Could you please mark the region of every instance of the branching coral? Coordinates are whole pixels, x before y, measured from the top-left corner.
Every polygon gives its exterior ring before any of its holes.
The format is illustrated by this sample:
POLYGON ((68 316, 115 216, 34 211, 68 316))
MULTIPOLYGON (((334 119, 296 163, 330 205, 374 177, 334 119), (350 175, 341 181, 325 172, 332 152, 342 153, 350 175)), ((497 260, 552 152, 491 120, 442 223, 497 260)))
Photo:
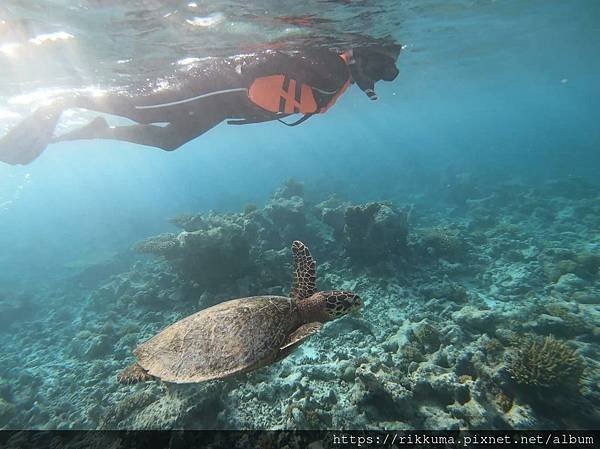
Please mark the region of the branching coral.
POLYGON ((583 371, 583 362, 580 356, 566 343, 551 336, 544 337, 524 336, 518 341, 519 347, 508 356, 507 370, 516 383, 529 386, 547 388, 562 385, 577 385, 583 371))

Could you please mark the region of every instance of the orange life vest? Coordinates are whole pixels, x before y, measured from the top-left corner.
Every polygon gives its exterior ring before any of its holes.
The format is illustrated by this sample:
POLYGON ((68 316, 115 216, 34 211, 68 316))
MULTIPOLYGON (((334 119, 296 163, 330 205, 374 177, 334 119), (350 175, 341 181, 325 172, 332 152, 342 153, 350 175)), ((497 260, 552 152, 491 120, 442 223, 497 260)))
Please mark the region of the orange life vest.
MULTIPOLYGON (((315 98, 312 86, 306 84, 281 74, 277 74, 258 78, 252 83, 248 91, 248 96, 251 101, 265 110, 275 113, 283 113, 287 114, 300 113, 305 114, 324 113, 334 104, 342 93, 347 89, 350 84, 350 76, 346 81, 342 87, 338 89, 324 106, 319 107, 315 98)), ((342 58, 346 63, 346 58, 342 58)))

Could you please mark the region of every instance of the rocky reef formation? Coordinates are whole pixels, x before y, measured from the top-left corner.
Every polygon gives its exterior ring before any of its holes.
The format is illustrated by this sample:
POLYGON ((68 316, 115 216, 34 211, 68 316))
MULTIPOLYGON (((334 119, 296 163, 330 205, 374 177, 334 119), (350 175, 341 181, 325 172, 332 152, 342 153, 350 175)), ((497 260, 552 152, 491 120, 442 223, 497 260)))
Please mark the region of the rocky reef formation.
MULTIPOLYGON (((136 250, 142 253, 154 254, 165 259, 185 278, 207 288, 214 288, 228 282, 236 282, 243 278, 274 278, 279 286, 289 279, 289 246, 291 241, 298 239, 310 242, 311 246, 317 248, 316 254, 321 262, 348 256, 355 263, 371 265, 387 261, 396 256, 408 253, 407 243, 408 229, 408 209, 400 209, 389 202, 372 202, 365 204, 355 205, 332 198, 315 205, 305 199, 303 185, 291 179, 274 193, 262 209, 250 204, 241 213, 219 214, 213 213, 179 216, 170 221, 182 230, 178 234, 167 233, 146 239, 136 245, 136 250)), ((273 286, 261 285, 267 289, 273 286)))
POLYGON ((195 217, 195 225, 185 224, 186 229, 178 234, 162 234, 158 236, 149 238, 139 243, 136 248, 139 252, 160 255, 172 263, 186 277, 208 285, 239 278, 251 270, 250 243, 255 228, 242 216, 231 215, 223 216, 210 214, 204 217, 195 217))
POLYGON ((352 206, 347 207, 344 212, 345 223, 344 228, 344 246, 350 258, 363 263, 368 263, 406 252, 408 232, 408 211, 400 211, 390 203, 372 202, 364 205, 352 206))
POLYGON ((310 202, 299 183, 289 182, 261 207, 250 205, 238 214, 202 214, 177 217, 173 222, 180 231, 151 238, 137 245, 139 250, 159 257, 142 258, 125 271, 84 292, 49 292, 38 305, 39 312, 0 334, 5 349, 0 355, 0 428, 221 428, 316 429, 329 428, 402 429, 466 429, 597 428, 600 424, 600 331, 600 272, 600 203, 597 190, 579 187, 576 179, 534 186, 513 183, 469 186, 469 196, 453 203, 419 203, 419 197, 403 199, 415 205, 411 213, 386 202, 350 204, 336 197, 310 202), (231 298, 263 293, 287 293, 290 284, 289 243, 296 238, 307 240, 318 259, 318 287, 347 289, 359 292, 365 303, 361 317, 349 316, 325 325, 320 333, 285 360, 244 376, 192 386, 151 383, 128 386, 117 385, 115 375, 132 361, 131 349, 165 326, 201 308, 231 298))

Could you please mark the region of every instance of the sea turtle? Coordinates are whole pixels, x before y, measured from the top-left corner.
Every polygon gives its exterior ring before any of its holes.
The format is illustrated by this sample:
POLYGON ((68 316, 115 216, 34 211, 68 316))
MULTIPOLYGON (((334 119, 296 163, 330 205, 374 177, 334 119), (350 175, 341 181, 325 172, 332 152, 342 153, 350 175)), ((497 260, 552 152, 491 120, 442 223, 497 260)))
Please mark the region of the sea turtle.
POLYGON ((345 291, 316 291, 316 264, 307 247, 301 241, 294 241, 292 245, 294 271, 291 297, 273 296, 259 296, 230 300, 200 311, 176 322, 137 347, 134 352, 137 362, 128 367, 117 376, 118 382, 127 384, 145 381, 157 378, 169 383, 196 383, 251 371, 280 360, 287 356, 310 336, 319 331, 324 322, 335 319, 362 306, 362 302, 358 295, 345 291))

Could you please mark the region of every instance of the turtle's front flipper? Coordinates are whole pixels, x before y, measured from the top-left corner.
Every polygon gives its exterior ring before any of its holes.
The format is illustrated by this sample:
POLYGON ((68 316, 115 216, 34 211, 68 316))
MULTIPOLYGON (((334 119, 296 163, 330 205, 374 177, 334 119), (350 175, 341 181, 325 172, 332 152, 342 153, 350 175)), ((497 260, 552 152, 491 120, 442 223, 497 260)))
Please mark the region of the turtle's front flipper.
POLYGON ((133 384, 148 381, 154 379, 154 376, 151 375, 143 368, 136 362, 125 369, 117 375, 117 381, 122 384, 133 384))
POLYGON ((307 338, 316 333, 320 330, 323 324, 319 322, 310 322, 312 323, 307 323, 301 326, 292 333, 290 335, 287 340, 281 348, 277 358, 278 361, 284 358, 299 347, 307 338))
POLYGON ((316 292, 316 263, 306 245, 299 241, 294 241, 292 247, 294 271, 292 289, 290 296, 296 300, 300 300, 308 298, 316 292))

